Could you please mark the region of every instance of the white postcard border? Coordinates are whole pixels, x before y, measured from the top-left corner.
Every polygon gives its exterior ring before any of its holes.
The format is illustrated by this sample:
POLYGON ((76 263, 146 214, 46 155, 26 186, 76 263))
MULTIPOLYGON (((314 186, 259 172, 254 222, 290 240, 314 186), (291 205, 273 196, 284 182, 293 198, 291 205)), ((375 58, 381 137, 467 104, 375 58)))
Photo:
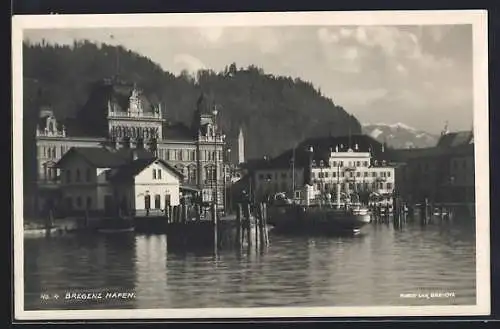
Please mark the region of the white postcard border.
POLYGON ((282 317, 397 316, 425 316, 490 315, 490 266, 489 145, 488 96, 488 67, 487 12, 483 10, 449 11, 384 11, 376 12, 238 13, 89 15, 60 15, 14 16, 12 26, 13 88, 13 190, 14 284, 14 302, 15 318, 19 320, 119 319, 238 318, 282 317), (23 84, 22 47, 23 29, 139 27, 262 26, 342 25, 346 26, 373 25, 443 25, 448 24, 473 24, 474 88, 474 130, 475 152, 476 206, 476 293, 477 304, 473 306, 432 306, 376 307, 240 308, 166 309, 24 311, 23 228, 23 136, 22 132, 23 106, 22 88, 23 84))

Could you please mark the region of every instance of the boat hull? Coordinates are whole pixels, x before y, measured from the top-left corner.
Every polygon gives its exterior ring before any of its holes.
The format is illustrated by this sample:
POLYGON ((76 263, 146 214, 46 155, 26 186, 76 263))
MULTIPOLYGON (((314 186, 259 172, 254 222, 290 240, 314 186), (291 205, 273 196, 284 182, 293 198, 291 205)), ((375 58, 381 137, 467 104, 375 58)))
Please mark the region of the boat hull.
POLYGON ((318 234, 328 234, 359 233, 360 229, 371 221, 370 213, 362 211, 359 212, 342 209, 338 209, 329 207, 305 207, 295 206, 285 207, 271 207, 268 214, 269 216, 268 223, 272 225, 275 231, 286 233, 301 233, 308 234, 313 233, 318 234))

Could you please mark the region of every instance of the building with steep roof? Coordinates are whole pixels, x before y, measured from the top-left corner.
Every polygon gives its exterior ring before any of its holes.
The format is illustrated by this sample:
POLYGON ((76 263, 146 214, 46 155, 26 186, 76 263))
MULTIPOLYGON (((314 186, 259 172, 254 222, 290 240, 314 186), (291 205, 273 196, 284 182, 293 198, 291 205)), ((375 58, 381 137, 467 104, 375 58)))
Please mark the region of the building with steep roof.
POLYGON ((112 215, 120 211, 125 214, 136 214, 142 211, 148 211, 153 209, 162 210, 169 206, 179 205, 180 186, 184 176, 169 164, 146 151, 136 150, 119 151, 103 147, 98 148, 86 147, 73 147, 55 164, 61 172, 60 185, 61 200, 52 207, 57 214, 72 215, 82 213, 87 213, 103 215, 112 215))
POLYGON ((251 191, 255 199, 259 200, 274 193, 283 192, 294 198, 302 198, 301 192, 306 184, 312 186, 314 194, 331 193, 335 194, 339 186, 341 192, 348 195, 354 192, 375 192, 381 194, 391 194, 395 187, 395 166, 386 159, 384 146, 368 136, 362 135, 347 136, 316 138, 305 139, 297 148, 286 151, 274 158, 261 160, 251 169, 253 191, 251 191))
POLYGON ((455 203, 472 205, 475 201, 475 176, 474 153, 474 139, 472 131, 450 132, 445 128, 436 146, 431 148, 408 150, 399 150, 392 152, 391 157, 405 164, 398 168, 396 184, 400 193, 404 198, 419 203, 426 199, 435 202, 455 203))
POLYGON ((36 132, 37 160, 37 176, 35 196, 35 209, 41 210, 61 197, 60 193, 61 171, 55 164, 73 147, 94 149, 104 147, 118 150, 145 150, 162 160, 167 162, 185 176, 184 186, 201 191, 205 201, 213 201, 216 195, 219 207, 223 207, 225 166, 224 156, 226 140, 217 122, 217 113, 214 103, 207 101, 205 95, 201 95, 194 113, 191 126, 169 120, 166 115, 169 110, 156 101, 153 95, 148 95, 135 84, 114 80, 106 79, 92 84, 89 98, 85 104, 77 113, 75 117, 58 120, 48 108, 42 108, 36 132))

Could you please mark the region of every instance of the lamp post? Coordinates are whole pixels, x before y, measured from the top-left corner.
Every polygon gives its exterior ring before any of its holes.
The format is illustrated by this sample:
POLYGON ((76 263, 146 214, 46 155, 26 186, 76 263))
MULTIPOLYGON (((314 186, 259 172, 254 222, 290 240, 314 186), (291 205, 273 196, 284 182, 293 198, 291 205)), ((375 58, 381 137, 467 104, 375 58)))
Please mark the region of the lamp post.
POLYGON ((218 181, 217 177, 218 173, 217 168, 218 164, 217 153, 217 116, 218 112, 217 108, 214 108, 213 112, 214 122, 214 161, 215 165, 214 170, 214 177, 215 181, 214 200, 215 208, 217 211, 218 205, 218 181))
POLYGON ((224 207, 224 211, 227 213, 231 211, 232 209, 231 205, 229 200, 231 192, 227 190, 230 190, 231 185, 230 183, 228 188, 226 184, 227 177, 228 175, 229 174, 229 179, 232 177, 231 164, 230 158, 231 150, 229 147, 227 150, 227 160, 225 164, 224 165, 224 169, 226 169, 226 166, 228 166, 229 173, 225 172, 224 170, 224 200, 225 204, 224 207), (229 210, 228 212, 228 208, 229 206, 229 210))

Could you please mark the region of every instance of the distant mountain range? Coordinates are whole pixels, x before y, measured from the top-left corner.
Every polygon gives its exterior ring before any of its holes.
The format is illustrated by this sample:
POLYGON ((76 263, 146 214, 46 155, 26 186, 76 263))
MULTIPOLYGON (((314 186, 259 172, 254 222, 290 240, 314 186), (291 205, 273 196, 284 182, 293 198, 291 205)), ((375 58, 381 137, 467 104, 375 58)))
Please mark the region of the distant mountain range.
POLYGON ((372 137, 381 143, 386 142, 388 146, 397 149, 418 148, 422 148, 435 146, 439 138, 439 136, 414 128, 403 123, 396 123, 392 124, 380 123, 373 124, 369 123, 370 124, 362 124, 362 132, 372 137))

